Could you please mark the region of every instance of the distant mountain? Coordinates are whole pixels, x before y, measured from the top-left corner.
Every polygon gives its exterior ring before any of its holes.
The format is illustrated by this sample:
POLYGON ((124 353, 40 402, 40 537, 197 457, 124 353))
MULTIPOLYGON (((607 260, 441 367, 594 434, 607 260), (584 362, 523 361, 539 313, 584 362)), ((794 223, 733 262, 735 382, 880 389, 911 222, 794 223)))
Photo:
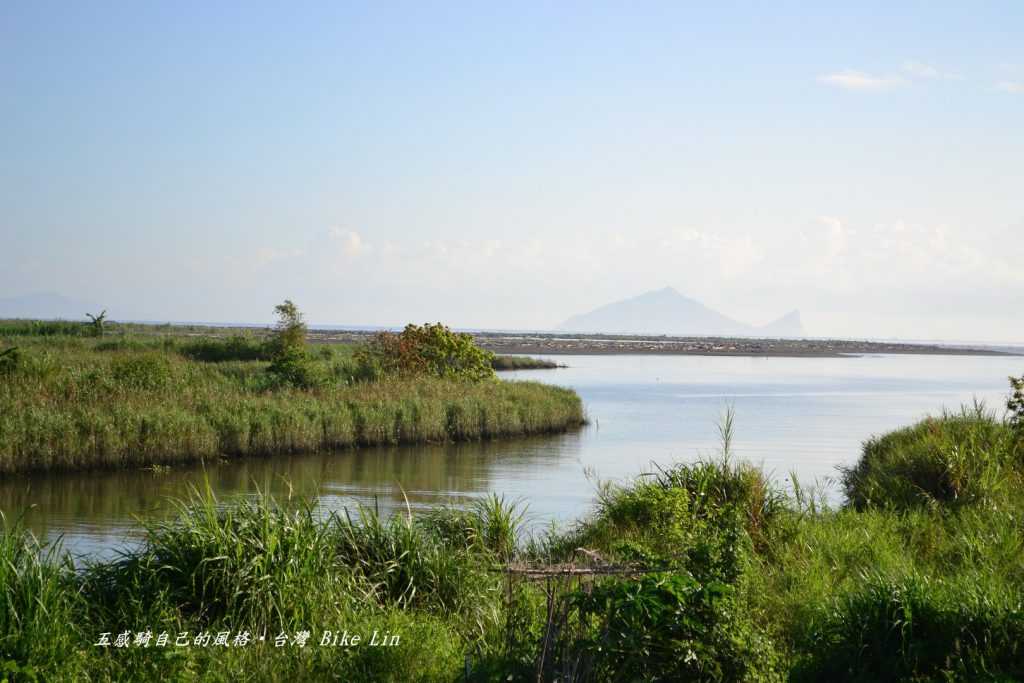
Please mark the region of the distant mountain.
POLYGON ((39 292, 16 297, 0 298, 0 318, 22 318, 84 320, 87 313, 97 313, 100 307, 94 304, 66 297, 54 292, 39 292))
POLYGON ((600 307, 588 313, 571 317, 557 328, 562 331, 619 334, 666 334, 684 336, 743 336, 798 337, 804 334, 799 312, 795 310, 767 325, 759 327, 734 320, 683 295, 670 287, 662 289, 600 307))
POLYGON ((782 317, 775 321, 761 327, 755 328, 758 334, 768 337, 801 337, 805 335, 799 311, 794 309, 782 317))

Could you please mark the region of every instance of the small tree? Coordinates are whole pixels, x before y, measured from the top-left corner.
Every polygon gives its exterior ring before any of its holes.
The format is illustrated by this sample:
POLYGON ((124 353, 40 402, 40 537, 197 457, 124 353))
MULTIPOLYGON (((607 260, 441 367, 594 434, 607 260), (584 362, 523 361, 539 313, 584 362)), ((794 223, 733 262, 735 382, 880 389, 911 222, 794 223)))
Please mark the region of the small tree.
POLYGON ((1016 430, 1024 435, 1024 375, 1019 378, 1010 377, 1011 389, 1011 394, 1007 402, 1007 408, 1010 413, 1010 423, 1016 430))
POLYGON ((307 328, 305 324, 303 315, 291 300, 286 300, 274 308, 277 319, 274 332, 271 339, 272 353, 276 354, 301 355, 305 350, 307 328))
POLYGON ((87 313, 86 315, 91 321, 92 330, 93 336, 101 337, 104 332, 104 325, 107 315, 106 308, 99 315, 95 315, 87 313))
POLYGON ((306 336, 307 330, 303 315, 291 300, 287 300, 275 307, 275 313, 278 319, 272 336, 268 344, 271 361, 269 371, 285 382, 294 386, 308 388, 322 383, 324 377, 311 360, 306 350, 306 336))

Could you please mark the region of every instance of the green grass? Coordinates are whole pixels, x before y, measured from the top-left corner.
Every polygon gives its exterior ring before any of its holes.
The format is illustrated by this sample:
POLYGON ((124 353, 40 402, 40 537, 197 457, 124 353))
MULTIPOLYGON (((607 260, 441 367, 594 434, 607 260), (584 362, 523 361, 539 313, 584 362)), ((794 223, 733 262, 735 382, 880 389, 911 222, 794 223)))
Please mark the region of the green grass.
POLYGON ((926 419, 914 425, 870 440, 865 444, 863 456, 856 465, 843 471, 843 483, 847 500, 856 507, 887 506, 902 508, 919 505, 959 505, 980 502, 986 497, 999 496, 1002 489, 1020 489, 1019 468, 1013 466, 1023 456, 1016 447, 1014 432, 1008 424, 998 421, 979 404, 956 413, 926 419))
POLYGON ((312 351, 310 366, 323 381, 308 390, 283 385, 259 356, 263 343, 245 337, 185 339, 166 337, 95 338, 59 337, 21 337, 15 369, 5 371, 0 388, 0 473, 162 465, 212 458, 303 452, 362 446, 486 439, 563 431, 584 423, 581 401, 573 391, 529 382, 484 381, 472 382, 425 377, 393 378, 370 383, 352 381, 347 347, 319 346, 312 351))

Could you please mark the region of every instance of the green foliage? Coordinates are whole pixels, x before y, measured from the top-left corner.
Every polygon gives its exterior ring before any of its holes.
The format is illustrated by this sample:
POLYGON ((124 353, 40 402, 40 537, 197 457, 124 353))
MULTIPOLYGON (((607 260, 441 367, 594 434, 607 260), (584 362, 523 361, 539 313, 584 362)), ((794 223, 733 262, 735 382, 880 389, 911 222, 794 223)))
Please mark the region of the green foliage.
POLYGON ((164 355, 156 354, 139 354, 115 359, 110 366, 110 375, 114 382, 130 390, 152 391, 162 389, 170 385, 173 380, 172 365, 164 355))
POLYGON ((186 342, 178 346, 178 350, 183 356, 196 361, 221 363, 232 361, 266 361, 272 358, 272 346, 260 340, 245 335, 235 334, 224 339, 214 338, 203 338, 186 342))
POLYGON ((0 512, 0 674, 15 674, 11 680, 31 680, 42 669, 56 670, 64 663, 75 659, 83 637, 74 618, 83 606, 76 588, 70 559, 60 554, 57 547, 42 545, 16 522, 12 524, 0 512))
MULTIPOLYGON (((521 544, 523 512, 496 495, 462 508, 383 517, 363 508, 354 516, 323 515, 307 503, 279 503, 268 496, 226 504, 207 492, 181 504, 176 519, 148 525, 144 543, 114 561, 95 563, 76 573, 60 556, 44 554, 20 532, 5 530, 0 542, 0 666, 18 679, 151 680, 326 679, 459 680, 469 663, 469 680, 536 678, 585 681, 952 680, 1014 680, 1024 676, 1024 585, 1022 512, 1019 492, 988 506, 808 509, 772 490, 762 472, 748 465, 721 460, 678 465, 624 486, 603 488, 595 516, 568 532, 553 532, 542 551, 521 544), (262 634, 336 623, 364 635, 378 629, 402 634, 398 648, 222 649, 185 648, 171 657, 154 648, 105 652, 87 645, 98 632, 140 627, 174 632, 248 629, 262 634), (557 582, 569 556, 583 546, 600 568, 617 561, 634 565, 623 574, 566 579, 561 597, 553 600, 552 582, 505 584, 504 564, 543 557, 560 563, 552 569, 557 582)), ((267 430, 290 418, 282 414, 265 422, 267 430)), ((394 425, 397 412, 382 415, 394 425)), ((238 412, 228 407, 218 420, 238 412)))
POLYGON ((480 381, 494 376, 492 365, 494 358, 493 354, 476 346, 471 334, 454 332, 440 323, 428 324, 421 326, 410 324, 399 334, 381 332, 356 352, 357 376, 364 379, 373 379, 389 375, 411 375, 428 374, 440 377, 480 381))
MULTIPOLYGON (((0 380, 0 473, 102 467, 132 467, 187 462, 208 458, 310 451, 368 445, 472 440, 563 431, 583 423, 582 403, 574 392, 530 382, 465 382, 424 376, 389 378, 379 382, 351 384, 345 381, 346 349, 331 346, 329 357, 312 352, 283 375, 268 372, 266 362, 225 359, 215 363, 195 362, 179 351, 196 341, 165 337, 108 337, 98 340, 60 337, 21 338, 17 370, 0 380)), ((223 349, 218 339, 210 356, 215 358, 223 349)), ((249 340, 236 346, 248 352, 255 344, 249 340)))
POLYGON ((322 367, 314 362, 306 352, 292 348, 286 348, 285 350, 277 352, 273 355, 268 371, 282 385, 305 389, 311 389, 322 386, 328 381, 329 377, 322 367))
POLYGON ((91 324, 81 322, 65 321, 17 320, 1 320, 0 325, 0 337, 39 336, 43 337, 64 336, 70 337, 91 336, 93 329, 91 324))
POLYGON ((94 336, 99 337, 103 336, 105 328, 104 327, 107 316, 107 311, 104 309, 99 315, 87 314, 86 315, 90 320, 91 334, 94 336))
POLYGON ((269 342, 271 357, 286 356, 294 357, 305 354, 307 328, 303 315, 291 300, 286 300, 274 308, 277 319, 273 333, 269 342))
POLYGON ((465 509, 440 508, 421 515, 418 522, 425 530, 453 547, 471 549, 491 556, 498 561, 508 561, 516 554, 519 540, 523 532, 527 516, 525 508, 515 501, 509 501, 503 496, 493 493, 475 500, 465 509))
POLYGON ((309 389, 323 385, 329 377, 313 360, 306 350, 306 335, 307 331, 303 315, 292 301, 286 300, 274 308, 278 319, 274 331, 267 345, 271 362, 268 371, 280 384, 305 389, 309 389))
POLYGON ((267 495, 231 506, 221 506, 207 489, 203 494, 194 491, 190 501, 179 503, 177 520, 156 523, 148 528, 146 545, 132 556, 114 564, 93 566, 86 583, 91 601, 111 619, 137 608, 124 604, 123 587, 132 586, 131 601, 152 602, 168 601, 191 617, 205 622, 228 616, 253 627, 273 628, 279 624, 297 624, 313 615, 297 613, 292 605, 314 581, 322 590, 330 590, 331 573, 334 551, 329 528, 317 522, 310 504, 301 502, 286 508, 267 495))
POLYGON ((560 367, 556 362, 527 356, 494 355, 491 361, 492 368, 496 371, 526 370, 537 369, 554 369, 560 367))
POLYGON ((9 375, 14 373, 20 365, 21 355, 17 347, 12 347, 0 352, 0 375, 9 375))
POLYGON ((1020 434, 1024 434, 1024 376, 1018 378, 1010 377, 1011 389, 1011 393, 1007 402, 1007 409, 1010 415, 1009 420, 1012 427, 1020 434))
POLYGON ((609 580, 576 592, 570 599, 571 607, 588 630, 588 636, 570 646, 578 649, 590 668, 592 680, 605 681, 633 680, 644 681, 723 681, 764 680, 771 676, 772 664, 768 644, 755 630, 750 620, 735 604, 735 588, 722 582, 702 583, 684 573, 650 574, 638 578, 609 580))
POLYGON ((1024 610, 1019 592, 979 585, 972 581, 933 579, 913 575, 894 579, 878 575, 867 575, 860 587, 837 598, 814 629, 807 647, 811 655, 796 668, 795 680, 864 681, 936 680, 1020 680, 1024 675, 1024 610))
POLYGON ((1008 487, 1019 483, 1019 472, 1014 455, 1013 436, 1008 426, 997 420, 979 404, 970 409, 965 408, 958 414, 945 414, 937 418, 927 418, 915 425, 872 439, 865 443, 862 457, 855 465, 843 471, 843 483, 848 503, 859 509, 876 506, 904 509, 925 504, 940 505, 964 505, 992 499, 1008 487))

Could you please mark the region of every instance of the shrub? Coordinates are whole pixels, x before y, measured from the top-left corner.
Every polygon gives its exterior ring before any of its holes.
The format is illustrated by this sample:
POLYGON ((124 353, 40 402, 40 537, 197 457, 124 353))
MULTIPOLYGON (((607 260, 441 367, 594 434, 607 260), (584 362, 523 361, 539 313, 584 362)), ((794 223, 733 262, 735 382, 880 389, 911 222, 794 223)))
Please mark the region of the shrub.
POLYGON ((862 456, 855 466, 842 470, 842 481, 848 503, 857 509, 876 507, 906 508, 926 504, 959 505, 992 498, 1006 483, 1007 477, 1016 476, 1012 469, 1012 435, 1009 427, 985 412, 981 405, 958 413, 926 418, 915 425, 873 438, 865 443, 862 456))
POLYGON ((639 578, 610 580, 576 592, 570 599, 570 605, 589 634, 571 645, 593 671, 593 678, 600 681, 638 680, 707 681, 763 680, 770 676, 771 662, 767 640, 756 632, 745 611, 736 609, 735 588, 720 582, 701 583, 685 573, 647 574, 639 578))
POLYGON ((456 333, 440 323, 421 326, 410 324, 399 334, 381 332, 356 352, 357 376, 373 378, 388 374, 430 374, 442 377, 477 381, 493 377, 493 354, 476 346, 471 335, 464 333, 456 333))
POLYGON ((312 388, 326 382, 327 374, 322 368, 316 365, 306 350, 306 328, 303 315, 292 301, 286 300, 274 308, 278 318, 273 335, 267 345, 271 362, 268 371, 282 383, 300 388, 312 388))
POLYGON ((308 389, 320 386, 326 383, 328 379, 328 375, 324 368, 309 357, 306 353, 292 349, 274 355, 268 370, 281 384, 304 389, 308 389))
POLYGON ((303 315, 291 300, 286 300, 281 304, 275 306, 275 314, 277 318, 274 331, 269 342, 269 349, 272 357, 283 356, 292 356, 305 354, 307 328, 305 324, 303 315))

